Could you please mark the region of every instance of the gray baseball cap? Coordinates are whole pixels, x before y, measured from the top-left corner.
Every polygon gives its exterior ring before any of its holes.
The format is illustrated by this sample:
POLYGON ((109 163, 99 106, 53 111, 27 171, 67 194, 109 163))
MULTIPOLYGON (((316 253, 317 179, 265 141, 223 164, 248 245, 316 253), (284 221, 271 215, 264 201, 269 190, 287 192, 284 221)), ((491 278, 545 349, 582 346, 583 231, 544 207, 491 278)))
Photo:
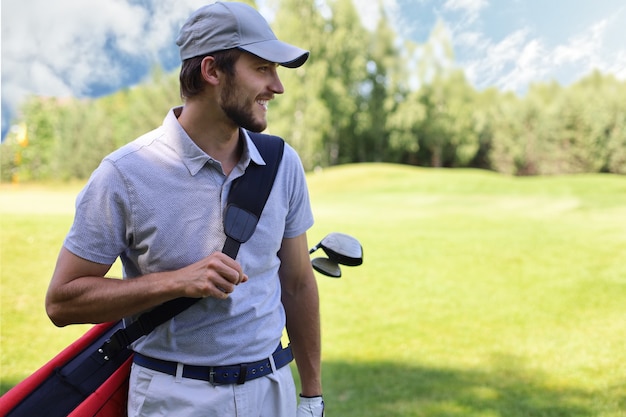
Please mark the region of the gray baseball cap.
POLYGON ((180 49, 181 60, 210 54, 218 51, 235 48, 241 49, 268 61, 290 68, 296 68, 304 64, 309 55, 308 51, 278 40, 267 22, 258 11, 252 7, 242 3, 230 2, 218 2, 200 8, 192 14, 182 27, 176 42, 180 49))

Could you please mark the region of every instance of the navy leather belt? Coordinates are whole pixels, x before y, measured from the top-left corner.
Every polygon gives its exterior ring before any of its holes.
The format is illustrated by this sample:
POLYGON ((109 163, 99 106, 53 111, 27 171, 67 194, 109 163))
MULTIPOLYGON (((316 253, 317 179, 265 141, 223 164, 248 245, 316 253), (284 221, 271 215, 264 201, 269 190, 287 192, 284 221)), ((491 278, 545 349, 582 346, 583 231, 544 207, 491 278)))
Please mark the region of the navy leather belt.
MULTIPOLYGON (((212 367, 206 366, 183 365, 182 377, 200 380, 207 381, 214 385, 235 384, 242 384, 246 382, 269 374, 273 372, 270 359, 268 358, 257 362, 237 365, 212 367)), ((148 357, 135 352, 134 355, 134 363, 143 367, 160 372, 175 376, 177 372, 178 363, 148 357)), ((293 356, 290 345, 284 349, 280 346, 272 355, 276 370, 281 368, 293 360, 293 356)))

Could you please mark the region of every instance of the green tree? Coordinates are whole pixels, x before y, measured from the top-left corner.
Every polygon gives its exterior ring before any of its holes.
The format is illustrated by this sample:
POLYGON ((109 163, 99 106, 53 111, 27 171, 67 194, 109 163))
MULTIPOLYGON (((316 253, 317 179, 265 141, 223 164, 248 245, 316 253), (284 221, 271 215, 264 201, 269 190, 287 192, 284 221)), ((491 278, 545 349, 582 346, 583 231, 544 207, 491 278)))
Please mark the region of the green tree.
POLYGON ((486 169, 492 169, 489 160, 490 153, 493 146, 494 124, 497 114, 498 103, 502 100, 501 93, 495 88, 488 88, 474 94, 474 109, 472 115, 474 122, 474 128, 476 132, 478 141, 478 148, 475 153, 468 166, 475 168, 486 169))
POLYGON ((427 111, 424 105, 421 101, 421 91, 413 91, 403 98, 399 97, 399 101, 393 112, 389 115, 386 126, 390 135, 389 144, 390 152, 394 155, 395 161, 411 164, 419 164, 417 156, 420 149, 421 127, 426 117, 427 111))
POLYGON ((328 157, 328 163, 332 165, 340 163, 353 162, 358 159, 360 144, 360 138, 356 134, 360 110, 359 106, 367 73, 366 69, 368 42, 369 36, 361 22, 352 0, 335 0, 330 3, 331 17, 327 24, 329 29, 328 38, 325 43, 324 58, 328 64, 328 76, 323 86, 322 96, 330 112, 329 123, 331 127, 326 138, 325 147, 328 157))
POLYGON ((400 58, 400 51, 396 45, 397 35, 391 26, 389 18, 379 1, 380 18, 375 31, 369 34, 369 47, 367 51, 366 77, 361 87, 361 93, 358 103, 357 121, 354 134, 355 139, 354 144, 355 149, 353 153, 355 161, 385 161, 391 159, 390 144, 389 117, 396 112, 399 102, 404 96, 408 89, 405 85, 406 77, 406 71, 400 58))
POLYGON ((426 110, 426 115, 420 129, 420 148, 428 161, 427 165, 434 167, 456 167, 467 166, 474 158, 480 146, 479 142, 480 128, 477 111, 475 107, 475 90, 468 84, 462 71, 456 70, 444 76, 435 75, 434 79, 422 87, 421 94, 421 101, 426 110))
POLYGON ((281 136, 299 152, 305 169, 310 170, 317 166, 328 164, 324 149, 324 141, 331 129, 330 121, 330 111, 322 97, 322 92, 328 77, 328 65, 323 54, 327 26, 313 0, 277 0, 275 7, 277 11, 272 26, 277 36, 310 51, 311 55, 305 65, 297 69, 280 69, 280 76, 286 91, 284 95, 278 96, 270 105, 268 116, 269 133, 281 136))
POLYGON ((28 146, 21 150, 21 162, 18 169, 20 179, 27 181, 32 180, 41 180, 50 178, 55 168, 55 149, 58 142, 58 127, 60 120, 60 115, 54 111, 56 107, 56 100, 52 99, 36 97, 31 97, 26 102, 22 110, 24 117, 24 122, 27 128, 28 136, 28 146))
POLYGON ((608 170, 611 148, 610 143, 614 141, 624 116, 623 111, 616 111, 617 103, 614 92, 620 88, 612 77, 606 77, 596 71, 573 85, 563 92, 563 98, 557 116, 562 124, 562 131, 559 139, 566 166, 561 171, 569 173, 590 172, 596 172, 608 170))
POLYGON ((512 93, 508 93, 501 96, 496 107, 493 112, 492 135, 490 149, 488 154, 489 166, 496 171, 507 174, 514 175, 518 173, 519 165, 523 164, 524 152, 521 138, 523 124, 519 116, 522 103, 519 98, 512 93))
MULTIPOLYGON (((533 84, 523 97, 491 89, 476 91, 455 64, 449 33, 443 22, 437 22, 425 44, 400 43, 379 0, 380 19, 374 31, 364 29, 352 0, 271 0, 269 5, 276 12, 272 24, 278 37, 312 51, 309 61, 299 69, 279 69, 286 93, 270 103, 268 132, 284 137, 299 153, 306 169, 348 162, 373 161, 399 162, 426 166, 477 167, 514 175, 537 175, 588 172, 626 173, 626 82, 596 72, 567 87, 552 83, 533 84)), ((179 104, 178 70, 168 74, 156 67, 147 82, 97 99, 56 99, 33 97, 26 102, 16 123, 26 124, 29 146, 20 146, 11 138, 1 145, 0 171, 4 182, 17 175, 23 180, 86 178, 105 155, 140 135, 160 125, 168 109, 179 104)))
POLYGON ((476 108, 478 94, 470 85, 461 70, 455 68, 451 40, 443 22, 438 22, 425 45, 417 45, 410 49, 415 51, 406 62, 417 60, 416 70, 410 75, 420 86, 400 101, 389 121, 392 148, 402 155, 403 160, 416 164, 436 167, 447 166, 453 167, 466 166, 475 160, 480 147, 487 116, 476 108))

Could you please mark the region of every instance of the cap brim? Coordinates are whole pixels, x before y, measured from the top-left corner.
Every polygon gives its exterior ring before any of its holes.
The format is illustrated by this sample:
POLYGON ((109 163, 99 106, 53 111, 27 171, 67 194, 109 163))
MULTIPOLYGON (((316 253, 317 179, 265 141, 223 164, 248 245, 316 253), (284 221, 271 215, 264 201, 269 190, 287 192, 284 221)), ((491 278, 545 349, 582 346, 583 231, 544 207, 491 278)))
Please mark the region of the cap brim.
POLYGON ((289 68, 296 68, 302 66, 307 60, 309 56, 309 52, 297 47, 278 40, 268 40, 251 44, 238 46, 239 48, 270 62, 276 63, 289 68))

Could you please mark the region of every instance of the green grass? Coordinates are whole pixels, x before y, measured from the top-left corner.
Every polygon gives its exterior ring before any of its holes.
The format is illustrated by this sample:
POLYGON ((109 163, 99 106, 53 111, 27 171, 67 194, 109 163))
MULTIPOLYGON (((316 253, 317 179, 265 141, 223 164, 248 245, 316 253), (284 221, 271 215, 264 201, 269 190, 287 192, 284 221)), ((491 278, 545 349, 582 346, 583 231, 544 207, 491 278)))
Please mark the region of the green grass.
MULTIPOLYGON (((308 233, 311 245, 333 230, 358 236, 364 247, 365 263, 357 268, 343 267, 343 278, 337 280, 319 276, 324 345, 324 384, 328 415, 347 417, 425 416, 429 417, 626 416, 626 316, 626 177, 603 175, 515 178, 475 170, 433 170, 382 164, 341 166, 308 176, 317 225, 308 233)), ((71 222, 76 187, 60 188, 0 188, 0 210, 2 231, 1 310, 1 380, 4 391, 33 371, 86 329, 80 325, 56 330, 45 317, 42 300, 58 249, 71 222), (37 210, 27 211, 22 204, 40 198, 37 210)))

